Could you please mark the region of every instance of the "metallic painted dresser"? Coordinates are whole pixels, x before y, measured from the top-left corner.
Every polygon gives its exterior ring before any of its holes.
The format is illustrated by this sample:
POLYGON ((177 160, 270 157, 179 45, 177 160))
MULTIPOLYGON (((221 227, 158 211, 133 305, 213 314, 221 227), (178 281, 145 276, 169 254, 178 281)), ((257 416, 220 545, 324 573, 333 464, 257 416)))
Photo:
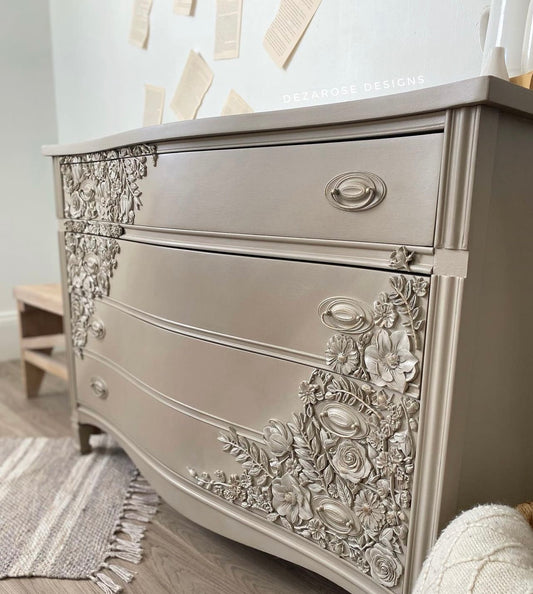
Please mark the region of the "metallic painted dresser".
POLYGON ((216 532, 314 570, 352 592, 409 592, 422 562, 440 527, 460 509, 485 501, 519 502, 532 496, 531 380, 532 353, 533 94, 497 79, 483 78, 379 99, 287 111, 185 122, 143 129, 79 145, 44 147, 54 160, 65 303, 67 307, 73 418, 82 451, 87 451, 89 435, 97 428, 112 433, 163 497, 180 512, 216 532))

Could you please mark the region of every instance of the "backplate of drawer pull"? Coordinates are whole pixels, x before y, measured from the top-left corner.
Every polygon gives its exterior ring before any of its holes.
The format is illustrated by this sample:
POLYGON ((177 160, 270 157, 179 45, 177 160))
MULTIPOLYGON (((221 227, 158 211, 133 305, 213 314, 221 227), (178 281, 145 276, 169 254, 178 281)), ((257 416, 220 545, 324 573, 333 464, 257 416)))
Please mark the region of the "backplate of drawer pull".
POLYGON ((90 380, 90 386, 94 395, 101 399, 106 399, 109 393, 108 388, 106 382, 102 378, 98 377, 92 377, 90 380))
POLYGON ((366 172, 348 172, 339 175, 330 180, 326 186, 325 191, 326 196, 333 206, 342 210, 356 212, 370 209, 378 205, 386 197, 386 184, 380 177, 372 173, 366 172))
POLYGON ((334 296, 328 298, 321 302, 318 307, 318 311, 321 321, 330 329, 343 331, 348 333, 353 332, 360 333, 365 332, 371 329, 374 324, 368 321, 373 319, 373 314, 368 304, 359 300, 349 297, 334 296))
POLYGON ((94 319, 89 326, 89 331, 96 339, 101 340, 105 337, 106 329, 105 331, 105 326, 102 320, 98 319, 94 319))

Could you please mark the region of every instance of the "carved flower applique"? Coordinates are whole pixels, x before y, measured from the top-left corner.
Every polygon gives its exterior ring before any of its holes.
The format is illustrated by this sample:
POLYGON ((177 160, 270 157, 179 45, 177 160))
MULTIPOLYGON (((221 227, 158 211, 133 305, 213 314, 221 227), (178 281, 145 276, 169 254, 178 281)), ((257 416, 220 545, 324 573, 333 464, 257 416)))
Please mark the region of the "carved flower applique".
POLYGON ((423 297, 426 295, 429 284, 427 280, 421 277, 416 277, 412 279, 411 284, 414 293, 419 297, 423 297))
POLYGON ((80 163, 69 164, 65 164, 61 165, 61 172, 63 176, 63 186, 66 193, 70 193, 77 188, 83 176, 83 169, 80 163))
POLYGON ((404 394, 408 381, 412 380, 416 373, 417 358, 410 351, 409 337, 406 332, 402 330, 395 331, 390 334, 385 330, 381 329, 375 335, 372 343, 365 351, 365 362, 372 381, 379 386, 387 386, 404 394))
POLYGON ((299 390, 299 396, 301 400, 302 400, 304 404, 316 404, 316 393, 318 389, 318 385, 304 381, 300 383, 299 390))
POLYGON ((90 202, 94 200, 96 192, 96 182, 93 178, 89 177, 82 180, 79 189, 79 194, 82 201, 86 202, 90 202))
POLYGON ((393 251, 390 257, 390 265, 392 268, 410 270, 410 265, 414 258, 415 254, 407 249, 405 246, 401 246, 393 251))
POLYGON ((392 303, 389 302, 388 294, 384 293, 380 293, 377 300, 373 303, 374 313, 374 320, 377 325, 387 328, 392 328, 396 320, 397 316, 396 312, 392 303))
POLYGON ((314 540, 319 542, 326 538, 326 532, 325 528, 323 524, 319 519, 313 518, 308 522, 307 528, 310 537, 314 540))
POLYGON ((353 507, 354 511, 364 527, 373 532, 377 531, 385 519, 385 508, 377 495, 369 491, 365 490, 362 491, 356 496, 353 507))
POLYGON ((66 200, 66 216, 74 218, 82 218, 85 206, 78 192, 74 191, 66 200))
POLYGON ((288 452, 291 447, 293 439, 290 431, 284 424, 277 420, 270 420, 268 425, 263 429, 263 436, 266 443, 274 455, 278 457, 282 457, 288 452))
POLYGON ((407 490, 403 489, 405 490, 400 491, 400 492, 397 497, 397 502, 400 506, 401 508, 405 509, 409 509, 411 502, 411 493, 407 490))
POLYGON ((339 334, 331 337, 327 343, 326 352, 326 364, 338 373, 349 374, 355 371, 359 363, 359 353, 352 338, 339 334))
POLYGON ((370 567, 371 576, 382 585, 389 588, 393 587, 397 584, 402 573, 402 567, 400 563, 389 549, 380 544, 376 544, 372 548, 367 550, 365 555, 370 567))
POLYGON ((365 448, 356 441, 348 439, 340 441, 332 460, 333 465, 341 477, 354 483, 359 482, 368 476, 372 468, 365 448))
POLYGON ((279 478, 275 478, 272 483, 272 505, 278 514, 287 518, 293 524, 297 523, 299 518, 303 520, 309 520, 313 517, 313 513, 310 503, 311 496, 309 491, 300 485, 296 479, 288 473, 279 478))

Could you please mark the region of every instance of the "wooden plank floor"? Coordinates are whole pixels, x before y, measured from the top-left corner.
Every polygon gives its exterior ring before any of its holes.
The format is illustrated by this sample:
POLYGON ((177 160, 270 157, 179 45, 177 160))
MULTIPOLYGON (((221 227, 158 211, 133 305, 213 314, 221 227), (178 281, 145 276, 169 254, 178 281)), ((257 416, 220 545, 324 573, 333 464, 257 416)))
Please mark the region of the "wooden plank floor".
MULTIPOLYGON (((191 522, 163 503, 144 540, 145 554, 143 562, 137 566, 125 563, 138 573, 134 581, 125 587, 124 594, 269 594, 273 593, 294 594, 345 594, 344 590, 315 574, 274 557, 239 544, 204 529, 191 522)), ((18 361, 0 363, 0 436, 41 436, 58 437, 68 435, 70 429, 68 399, 63 381, 51 376, 46 377, 39 397, 27 401, 23 395, 18 361)), ((100 591, 88 581, 80 581, 34 578, 0 580, 0 594, 94 594, 100 591)))

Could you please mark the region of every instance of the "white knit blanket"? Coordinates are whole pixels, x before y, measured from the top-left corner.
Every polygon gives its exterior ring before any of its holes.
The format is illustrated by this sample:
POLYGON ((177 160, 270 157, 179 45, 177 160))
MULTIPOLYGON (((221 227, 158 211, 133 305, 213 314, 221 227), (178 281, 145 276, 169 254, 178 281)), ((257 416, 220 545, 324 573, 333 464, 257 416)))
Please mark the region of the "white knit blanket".
POLYGON ((533 530, 518 511, 504 505, 484 505, 465 512, 452 521, 439 538, 425 562, 412 594, 533 594, 533 530))

